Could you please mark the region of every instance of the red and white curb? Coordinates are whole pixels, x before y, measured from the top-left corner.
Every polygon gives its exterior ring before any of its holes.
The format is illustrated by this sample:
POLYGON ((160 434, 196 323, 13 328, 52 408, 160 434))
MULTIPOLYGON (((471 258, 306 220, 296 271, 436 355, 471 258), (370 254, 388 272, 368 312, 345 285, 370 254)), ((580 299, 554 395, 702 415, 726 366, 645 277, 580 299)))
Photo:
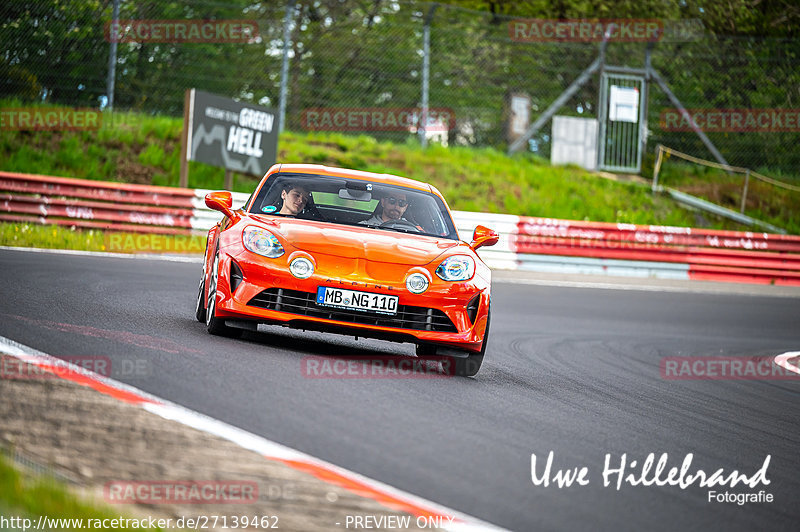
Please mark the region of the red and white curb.
POLYGON ((467 532, 504 529, 340 467, 207 416, 125 384, 100 375, 4 337, 0 336, 0 352, 54 374, 61 378, 93 389, 120 401, 135 405, 161 417, 228 440, 244 448, 261 454, 264 458, 280 462, 296 470, 310 474, 325 482, 343 488, 360 496, 371 499, 390 509, 433 520, 439 519, 442 524, 441 529, 456 532, 467 532))

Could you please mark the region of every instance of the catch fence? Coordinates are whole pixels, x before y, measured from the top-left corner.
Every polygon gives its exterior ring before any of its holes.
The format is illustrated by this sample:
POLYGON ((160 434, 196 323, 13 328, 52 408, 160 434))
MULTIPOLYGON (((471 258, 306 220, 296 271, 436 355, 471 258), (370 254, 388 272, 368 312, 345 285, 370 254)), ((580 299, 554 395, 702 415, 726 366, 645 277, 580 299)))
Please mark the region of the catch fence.
MULTIPOLYGON (((511 112, 509 100, 513 93, 530 101, 531 123, 597 58, 601 47, 596 37, 584 40, 571 34, 557 38, 533 35, 531 27, 547 33, 547 19, 517 32, 517 18, 498 12, 479 12, 445 4, 400 0, 321 2, 284 1, 255 3, 235 0, 180 0, 168 3, 119 1, 119 18, 127 29, 112 43, 113 2, 86 2, 82 0, 13 0, 0 6, 0 98, 3 104, 37 102, 99 108, 109 104, 109 55, 115 43, 114 109, 181 116, 184 90, 191 87, 225 96, 279 108, 286 13, 290 13, 286 125, 290 130, 309 130, 308 110, 419 109, 425 99, 431 108, 451 110, 456 122, 442 129, 442 122, 428 125, 452 145, 507 147, 511 112), (256 32, 243 38, 229 25, 204 39, 169 41, 169 32, 179 22, 200 25, 205 21, 254 24, 256 32), (427 98, 422 94, 427 76, 427 98)), ((734 110, 795 110, 800 84, 797 39, 770 37, 728 37, 705 27, 702 19, 681 17, 664 9, 645 20, 623 19, 620 24, 656 23, 660 31, 658 38, 613 38, 604 53, 604 64, 633 69, 645 67, 645 51, 651 47, 650 62, 686 109, 704 116, 734 110)), ((707 125, 704 132, 729 164, 758 170, 773 176, 793 175, 800 166, 800 126, 787 115, 777 121, 759 122, 754 127, 707 125)), ((711 160, 707 145, 676 119, 675 105, 662 90, 652 85, 647 91, 645 175, 653 165, 653 147, 658 143, 711 160)), ((601 78, 599 70, 559 109, 562 116, 597 118, 601 78)), ((399 131, 373 124, 362 127, 364 133, 381 139, 406 140, 416 134, 413 122, 399 131)), ((548 125, 527 142, 527 149, 549 158, 553 139, 548 125)), ((343 129, 332 122, 316 127, 325 130, 343 129)))

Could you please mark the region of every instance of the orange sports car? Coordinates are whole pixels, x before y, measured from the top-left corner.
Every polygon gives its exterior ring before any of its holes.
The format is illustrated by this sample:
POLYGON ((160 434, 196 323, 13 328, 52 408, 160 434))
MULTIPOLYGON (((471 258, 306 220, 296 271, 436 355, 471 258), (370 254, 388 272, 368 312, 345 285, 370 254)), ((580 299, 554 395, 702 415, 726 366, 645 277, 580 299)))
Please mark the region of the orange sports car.
POLYGON ((235 336, 262 323, 414 343, 418 357, 434 357, 448 361, 448 374, 474 376, 481 366, 489 336, 491 271, 475 252, 479 248, 496 244, 498 233, 478 225, 469 243, 460 240, 445 200, 435 186, 401 177, 314 165, 277 165, 269 170, 243 208, 233 211, 230 192, 212 192, 205 197, 206 206, 224 213, 224 218, 209 231, 195 314, 212 334, 235 336))

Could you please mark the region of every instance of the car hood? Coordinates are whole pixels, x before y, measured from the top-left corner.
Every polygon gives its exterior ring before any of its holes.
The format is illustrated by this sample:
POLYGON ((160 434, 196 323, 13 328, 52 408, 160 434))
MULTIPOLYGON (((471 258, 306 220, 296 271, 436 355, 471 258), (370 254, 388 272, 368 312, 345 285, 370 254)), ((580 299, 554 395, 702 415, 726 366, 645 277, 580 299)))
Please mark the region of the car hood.
POLYGON ((252 217, 265 223, 266 227, 295 248, 314 254, 321 254, 394 264, 411 265, 426 265, 447 250, 463 244, 455 240, 376 229, 302 220, 266 218, 257 215, 252 217))

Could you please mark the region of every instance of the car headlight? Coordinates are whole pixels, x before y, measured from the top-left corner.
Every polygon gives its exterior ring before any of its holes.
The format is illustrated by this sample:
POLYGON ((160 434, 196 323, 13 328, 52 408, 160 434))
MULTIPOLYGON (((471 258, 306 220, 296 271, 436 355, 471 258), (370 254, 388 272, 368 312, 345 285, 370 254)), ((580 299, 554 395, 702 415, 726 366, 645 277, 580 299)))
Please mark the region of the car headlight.
POLYGON ((415 294, 423 293, 427 289, 429 285, 429 281, 427 277, 421 273, 411 273, 406 280, 406 286, 409 291, 415 294))
POLYGON ((298 257, 291 261, 289 268, 291 273, 296 277, 300 279, 305 279, 311 276, 314 271, 314 265, 310 260, 304 257, 298 257))
POLYGON ((247 226, 243 232, 243 243, 246 249, 254 253, 270 258, 277 258, 284 254, 284 249, 277 237, 265 229, 254 226, 247 226))
POLYGON ((474 261, 471 257, 464 255, 455 255, 446 259, 440 264, 436 270, 436 274, 442 279, 446 281, 462 281, 469 280, 473 276, 475 269, 475 265, 474 261))

